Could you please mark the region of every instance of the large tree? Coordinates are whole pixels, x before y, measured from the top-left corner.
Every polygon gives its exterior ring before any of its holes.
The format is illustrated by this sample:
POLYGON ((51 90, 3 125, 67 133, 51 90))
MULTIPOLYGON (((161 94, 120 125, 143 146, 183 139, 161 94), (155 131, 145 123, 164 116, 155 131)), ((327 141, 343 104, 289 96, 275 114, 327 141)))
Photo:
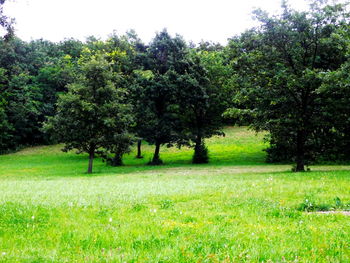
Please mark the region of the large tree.
MULTIPOLYGON (((207 163, 209 160, 208 151, 205 145, 205 138, 209 138, 215 135, 222 135, 222 114, 226 108, 224 103, 225 99, 223 87, 217 83, 218 75, 223 74, 221 71, 217 76, 213 71, 208 65, 209 72, 204 65, 203 60, 212 60, 207 57, 212 55, 206 51, 200 52, 192 52, 188 57, 188 63, 186 73, 176 78, 179 88, 179 96, 180 112, 179 117, 182 123, 178 127, 178 133, 182 135, 182 142, 180 139, 179 144, 188 145, 194 147, 193 163, 207 163)), ((214 56, 216 60, 218 58, 214 56)), ((214 63, 217 61, 211 61, 214 63)))
POLYGON ((345 59, 346 42, 336 34, 341 28, 349 26, 344 11, 345 6, 341 4, 328 5, 321 1, 313 1, 311 10, 303 12, 292 10, 284 0, 282 14, 277 16, 270 16, 265 12, 258 10, 254 13, 262 26, 247 32, 240 37, 231 40, 229 45, 232 57, 232 64, 237 73, 236 78, 239 105, 249 110, 253 128, 258 131, 263 130, 269 131, 269 138, 271 146, 269 150, 269 156, 278 155, 294 160, 296 164, 295 171, 304 171, 308 161, 314 157, 315 153, 314 143, 317 139, 319 128, 324 125, 322 115, 320 111, 321 104, 317 91, 322 83, 322 72, 339 68, 345 59))
POLYGON ((150 44, 147 50, 146 61, 143 73, 139 77, 139 81, 135 87, 134 92, 136 92, 140 104, 138 106, 142 105, 144 114, 142 115, 143 120, 139 124, 138 135, 149 143, 155 145, 155 151, 152 159, 151 164, 161 164, 160 153, 160 145, 172 145, 178 141, 179 137, 176 131, 179 121, 178 112, 179 114, 179 86, 176 82, 176 79, 185 73, 187 62, 186 60, 187 48, 185 41, 179 36, 171 37, 165 29, 157 35, 150 44))
MULTIPOLYGON (((68 85, 68 92, 60 96, 57 105, 57 113, 54 117, 50 119, 47 125, 47 129, 54 131, 56 136, 59 141, 65 143, 64 151, 76 149, 80 152, 84 152, 88 153, 89 157, 88 173, 92 173, 93 161, 96 154, 100 152, 101 148, 107 146, 107 142, 119 143, 118 138, 126 132, 126 128, 132 120, 129 114, 129 106, 124 102, 125 98, 125 91, 116 87, 113 82, 114 75, 111 69, 111 64, 106 61, 102 56, 91 56, 93 57, 83 59, 81 69, 82 75, 79 81, 72 84, 68 85)), ((110 150, 121 148, 110 146, 110 150)), ((119 151, 115 153, 121 154, 119 151)))

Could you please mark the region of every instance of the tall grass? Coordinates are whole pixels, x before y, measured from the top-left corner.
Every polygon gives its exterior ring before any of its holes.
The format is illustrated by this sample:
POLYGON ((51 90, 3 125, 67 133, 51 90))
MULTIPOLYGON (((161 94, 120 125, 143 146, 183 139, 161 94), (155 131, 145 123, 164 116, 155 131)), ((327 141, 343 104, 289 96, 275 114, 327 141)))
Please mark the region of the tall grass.
POLYGON ((350 166, 320 166, 312 168, 312 173, 290 173, 290 165, 268 165, 264 163, 265 156, 262 135, 257 136, 244 128, 226 128, 226 137, 211 138, 207 143, 210 153, 211 163, 203 165, 191 165, 192 149, 162 148, 161 155, 166 165, 160 167, 144 165, 151 159, 153 147, 143 144, 144 158, 136 160, 134 152, 125 157, 125 167, 110 168, 99 159, 95 164, 95 174, 86 175, 87 156, 60 152, 60 146, 50 146, 30 148, 14 154, 0 156, 0 262, 350 262, 350 218, 341 214, 320 215, 306 212, 305 205, 312 203, 317 207, 326 204, 330 208, 347 208, 350 203, 350 166))

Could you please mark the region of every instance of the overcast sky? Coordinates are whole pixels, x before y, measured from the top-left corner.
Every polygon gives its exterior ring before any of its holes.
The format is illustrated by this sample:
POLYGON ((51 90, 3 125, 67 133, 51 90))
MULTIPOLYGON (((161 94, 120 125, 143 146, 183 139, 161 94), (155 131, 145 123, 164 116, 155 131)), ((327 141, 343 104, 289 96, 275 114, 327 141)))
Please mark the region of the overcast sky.
MULTIPOLYGON (((92 35, 103 38, 115 30, 122 35, 127 29, 135 29, 140 38, 146 42, 150 41, 156 32, 166 27, 171 34, 177 33, 183 36, 187 40, 197 43, 203 40, 218 42, 225 44, 227 39, 254 25, 251 14, 253 8, 260 7, 272 13, 276 12, 280 6, 280 0, 157 0, 37 0, 10 0, 5 5, 6 14, 16 19, 16 34, 24 40, 43 38, 53 41, 59 41, 68 37, 72 37, 83 40, 88 36, 92 35)), ((290 5, 297 9, 304 9, 308 6, 306 0, 290 0, 290 5)))

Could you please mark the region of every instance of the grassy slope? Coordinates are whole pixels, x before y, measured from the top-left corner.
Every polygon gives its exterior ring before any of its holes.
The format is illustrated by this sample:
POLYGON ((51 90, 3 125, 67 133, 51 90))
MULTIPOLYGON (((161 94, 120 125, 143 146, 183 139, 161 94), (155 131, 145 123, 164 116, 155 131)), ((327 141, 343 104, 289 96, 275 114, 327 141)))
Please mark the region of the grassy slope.
POLYGON ((0 262, 190 262, 269 262, 350 262, 350 218, 343 215, 317 215, 300 212, 295 208, 306 199, 318 204, 332 204, 337 196, 345 203, 350 203, 350 166, 325 166, 313 167, 311 173, 290 173, 290 166, 264 164, 264 158, 262 138, 242 128, 229 128, 225 138, 214 138, 208 141, 212 162, 207 165, 190 165, 192 151, 188 149, 164 148, 161 153, 166 165, 159 167, 144 166, 151 157, 153 147, 144 145, 145 158, 141 160, 134 159, 135 152, 125 158, 126 167, 117 168, 108 167, 98 159, 95 164, 95 173, 91 175, 84 174, 87 164, 86 156, 60 152, 60 146, 39 147, 27 149, 18 153, 0 157, 0 262))

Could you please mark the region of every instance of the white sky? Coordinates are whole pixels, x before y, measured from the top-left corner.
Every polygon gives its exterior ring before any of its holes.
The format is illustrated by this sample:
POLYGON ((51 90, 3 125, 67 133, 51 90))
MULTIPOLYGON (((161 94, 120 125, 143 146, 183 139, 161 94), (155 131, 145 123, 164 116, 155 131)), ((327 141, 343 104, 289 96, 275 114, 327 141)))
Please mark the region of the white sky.
MULTIPOLYGON (((72 37, 82 40, 91 35, 104 38, 116 30, 118 34, 124 34, 127 29, 135 29, 140 38, 147 43, 154 37, 155 32, 167 28, 171 34, 179 33, 187 40, 191 40, 197 43, 203 40, 218 42, 225 44, 227 39, 254 25, 251 14, 254 7, 260 7, 272 13, 279 9, 280 0, 164 0, 10 0, 5 5, 5 14, 16 18, 16 34, 24 40, 43 38, 53 41, 59 41, 67 37, 72 37)), ((303 0, 290 0, 290 5, 297 9, 303 9, 307 7, 307 2, 303 0)))

